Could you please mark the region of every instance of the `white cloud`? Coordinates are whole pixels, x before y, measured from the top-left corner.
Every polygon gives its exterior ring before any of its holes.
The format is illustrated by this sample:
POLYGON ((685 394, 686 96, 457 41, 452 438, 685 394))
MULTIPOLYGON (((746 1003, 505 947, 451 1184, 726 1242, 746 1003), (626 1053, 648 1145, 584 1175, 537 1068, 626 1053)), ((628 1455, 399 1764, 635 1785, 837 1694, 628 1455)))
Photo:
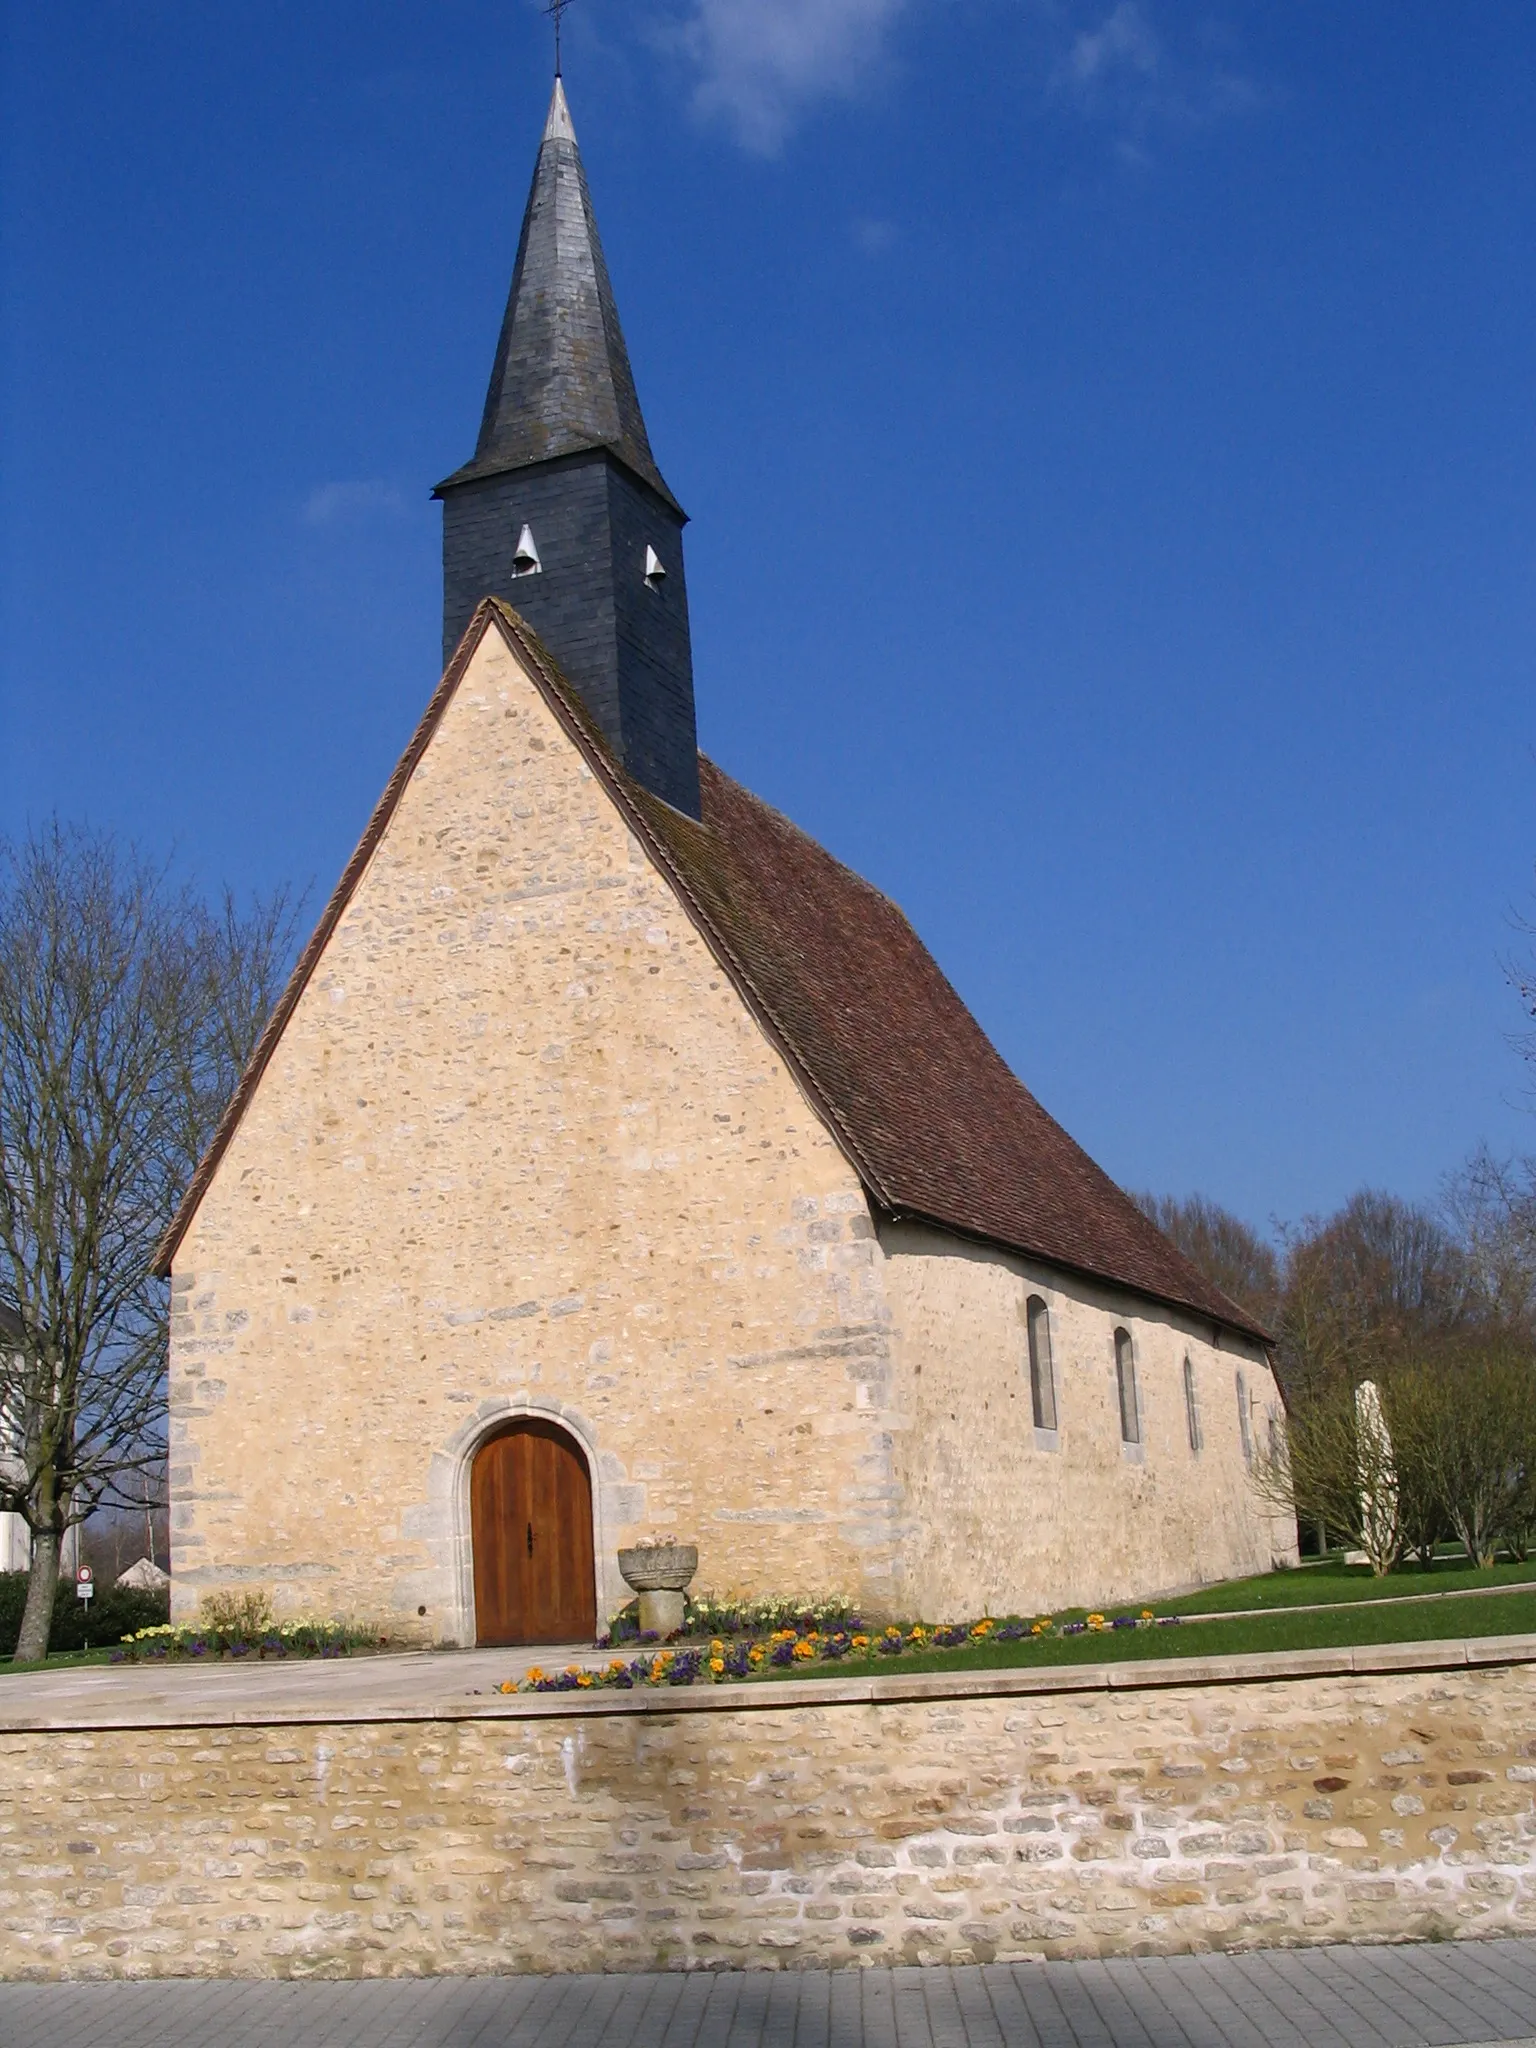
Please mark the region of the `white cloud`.
MULTIPOLYGON (((1177 53, 1155 26, 1144 0, 1118 0, 1097 26, 1077 32, 1055 69, 1053 84, 1059 97, 1078 102, 1083 111, 1108 118, 1116 126, 1118 151, 1129 163, 1147 162, 1146 138, 1153 127, 1199 127, 1253 110, 1262 99, 1253 81, 1231 66, 1225 37, 1208 21, 1193 36, 1195 47, 1187 56, 1177 53)), ((1188 28, 1187 18, 1174 17, 1180 27, 1188 28)))
POLYGON ((855 94, 884 60, 888 31, 910 0, 689 0, 689 12, 666 36, 698 73, 693 104, 702 115, 727 122, 745 148, 764 155, 777 151, 798 113, 818 101, 855 94))
POLYGON ((1084 86, 1107 71, 1124 68, 1148 78, 1157 71, 1162 60, 1162 45, 1135 0, 1121 0, 1097 30, 1084 32, 1076 38, 1067 61, 1069 70, 1084 86))
POLYGON ((330 481, 315 487, 305 501, 301 515, 305 525, 328 527, 359 523, 378 517, 397 517, 405 511, 404 495, 397 486, 382 480, 330 481))

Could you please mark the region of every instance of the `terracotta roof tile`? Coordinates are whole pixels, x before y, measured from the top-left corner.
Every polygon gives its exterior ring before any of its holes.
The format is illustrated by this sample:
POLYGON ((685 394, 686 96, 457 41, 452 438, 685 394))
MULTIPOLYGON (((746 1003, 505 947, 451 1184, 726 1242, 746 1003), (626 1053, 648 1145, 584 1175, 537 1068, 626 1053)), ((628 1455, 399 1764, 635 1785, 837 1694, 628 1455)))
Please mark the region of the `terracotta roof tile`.
POLYGON ((592 718, 525 621, 503 601, 488 598, 477 609, 299 962, 157 1253, 154 1270, 166 1273, 260 1077, 483 633, 495 623, 671 881, 722 965, 771 1036, 880 1206, 1113 1283, 1262 1339, 1266 1333, 1194 1268, 1029 1094, 991 1044, 898 907, 787 820, 701 756, 702 823, 676 811, 624 774, 592 718))
POLYGON ((1009 1069, 897 906, 712 763, 701 758, 702 825, 681 815, 632 784, 629 793, 663 843, 850 1151, 873 1195, 888 1212, 915 1216, 1108 1280, 1261 1337, 1251 1318, 1203 1277, 1042 1107, 1009 1069))

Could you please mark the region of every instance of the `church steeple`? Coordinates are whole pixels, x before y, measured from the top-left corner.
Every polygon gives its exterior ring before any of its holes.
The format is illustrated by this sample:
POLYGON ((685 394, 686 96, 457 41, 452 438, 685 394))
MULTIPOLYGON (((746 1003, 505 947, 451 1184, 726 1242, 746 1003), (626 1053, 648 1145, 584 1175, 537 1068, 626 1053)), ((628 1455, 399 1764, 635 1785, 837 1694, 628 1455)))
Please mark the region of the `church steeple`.
POLYGON ((628 772, 676 806, 698 815, 698 792, 693 688, 682 550, 684 515, 657 468, 642 416, 562 81, 557 75, 526 210, 512 281, 474 457, 436 489, 444 504, 444 646, 450 653, 481 596, 502 595, 528 618, 586 701, 628 772))

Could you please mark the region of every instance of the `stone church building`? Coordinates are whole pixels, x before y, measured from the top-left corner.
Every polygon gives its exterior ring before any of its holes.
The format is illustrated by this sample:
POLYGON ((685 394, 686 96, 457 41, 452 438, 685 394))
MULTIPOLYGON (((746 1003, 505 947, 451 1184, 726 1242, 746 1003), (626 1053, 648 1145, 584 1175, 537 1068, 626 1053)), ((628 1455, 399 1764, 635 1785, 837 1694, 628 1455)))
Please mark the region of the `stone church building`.
POLYGON ((564 93, 556 82, 475 455, 443 483, 445 671, 305 951, 160 1251, 172 1284, 172 1552, 176 1612, 216 1587, 266 1587, 280 1610, 374 1617, 406 1637, 457 1644, 588 1639, 626 1599, 617 1548, 663 1531, 699 1545, 698 1590, 755 1595, 847 1593, 869 1613, 948 1618, 1120 1600, 1265 1567, 1295 1540, 1255 1499, 1246 1468, 1280 1406, 1262 1330, 1187 1263, 1012 1075, 896 906, 697 751, 681 509, 658 470, 642 418, 564 93))

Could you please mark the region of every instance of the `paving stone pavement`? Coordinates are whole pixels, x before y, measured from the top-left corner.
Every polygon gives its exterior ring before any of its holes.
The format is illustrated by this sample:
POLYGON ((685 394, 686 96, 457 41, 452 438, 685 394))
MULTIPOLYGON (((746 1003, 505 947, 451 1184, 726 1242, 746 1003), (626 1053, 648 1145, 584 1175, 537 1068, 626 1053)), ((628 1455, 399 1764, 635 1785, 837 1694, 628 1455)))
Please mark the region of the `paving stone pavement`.
POLYGON ((792 1972, 728 1972, 304 1983, 238 1981, 0 1985, 0 2043, 5 2048, 380 2048, 798 2048, 1367 2048, 1536 2047, 1536 1940, 1491 1940, 1422 1946, 1343 1947, 1101 1962, 792 1972))

